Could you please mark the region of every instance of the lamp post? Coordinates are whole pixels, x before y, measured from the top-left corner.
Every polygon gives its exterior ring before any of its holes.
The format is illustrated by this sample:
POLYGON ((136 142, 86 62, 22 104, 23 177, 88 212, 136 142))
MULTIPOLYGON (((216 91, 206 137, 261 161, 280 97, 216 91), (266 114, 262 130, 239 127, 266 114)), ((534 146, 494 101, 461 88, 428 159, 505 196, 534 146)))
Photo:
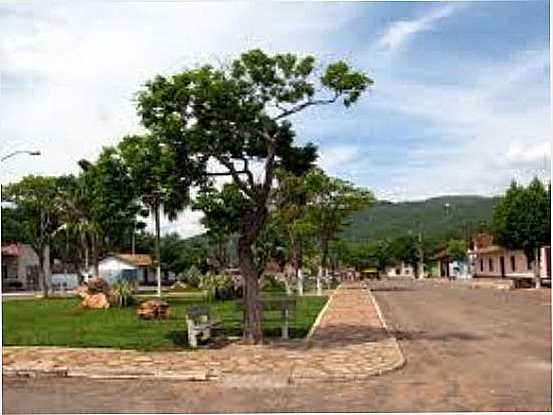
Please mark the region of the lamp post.
POLYGON ((15 151, 1 158, 0 161, 2 161, 2 162, 18 154, 28 154, 33 156, 37 156, 41 155, 41 152, 40 151, 20 150, 19 151, 15 151))

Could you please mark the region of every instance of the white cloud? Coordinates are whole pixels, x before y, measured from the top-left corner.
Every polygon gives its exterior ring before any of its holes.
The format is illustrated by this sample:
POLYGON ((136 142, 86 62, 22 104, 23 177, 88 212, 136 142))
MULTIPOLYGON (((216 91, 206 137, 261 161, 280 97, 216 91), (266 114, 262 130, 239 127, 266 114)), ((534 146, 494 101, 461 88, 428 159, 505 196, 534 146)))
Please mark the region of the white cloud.
POLYGON ((394 50, 398 48, 415 35, 419 33, 431 30, 437 22, 448 17, 460 8, 458 5, 449 4, 449 5, 441 7, 430 12, 417 19, 411 20, 400 20, 392 22, 386 29, 376 44, 387 49, 394 50))
MULTIPOLYGON (((31 158, 24 156, 11 159, 2 165, 0 181, 4 183, 16 180, 27 174, 56 175, 78 171, 77 161, 83 158, 94 159, 103 146, 116 144, 123 135, 140 131, 132 97, 145 81, 158 73, 170 73, 199 62, 226 60, 247 49, 257 47, 270 51, 296 51, 299 55, 324 49, 324 34, 336 29, 348 22, 352 12, 349 4, 324 5, 306 4, 255 4, 243 2, 221 3, 190 2, 148 3, 72 3, 44 4, 4 6, 0 7, 0 155, 19 149, 39 149, 43 156, 31 158)), ((181 215, 177 222, 166 225, 165 230, 178 229, 186 236, 201 232, 198 213, 181 215)))
POLYGON ((336 146, 323 147, 319 152, 319 158, 317 162, 318 166, 327 171, 336 174, 336 171, 346 166, 357 159, 360 155, 359 149, 354 146, 346 145, 338 145, 336 146))

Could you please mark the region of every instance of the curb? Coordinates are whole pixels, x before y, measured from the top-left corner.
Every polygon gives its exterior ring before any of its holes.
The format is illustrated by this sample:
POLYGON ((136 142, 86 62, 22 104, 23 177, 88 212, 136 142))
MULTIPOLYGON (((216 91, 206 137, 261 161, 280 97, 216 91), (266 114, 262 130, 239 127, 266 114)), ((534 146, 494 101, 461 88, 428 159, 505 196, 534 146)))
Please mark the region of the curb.
POLYGON ((305 344, 309 344, 309 342, 315 331, 319 326, 321 322, 322 318, 326 312, 329 306, 332 301, 335 294, 338 288, 336 288, 332 294, 331 294, 326 303, 320 311, 315 320, 312 326, 305 339, 303 340, 305 344))
POLYGON ((383 369, 378 375, 388 372, 399 369, 406 365, 407 361, 400 347, 396 337, 392 335, 381 310, 380 307, 370 289, 366 285, 367 292, 370 299, 377 312, 377 315, 386 333, 390 336, 400 358, 399 361, 392 364, 388 367, 383 369))
POLYGON ((50 377, 67 378, 113 379, 138 379, 145 378, 150 379, 191 381, 202 382, 216 380, 217 376, 209 373, 209 371, 198 371, 186 373, 150 372, 142 372, 108 371, 70 370, 66 368, 60 369, 22 369, 2 368, 2 376, 12 376, 28 378, 50 377))

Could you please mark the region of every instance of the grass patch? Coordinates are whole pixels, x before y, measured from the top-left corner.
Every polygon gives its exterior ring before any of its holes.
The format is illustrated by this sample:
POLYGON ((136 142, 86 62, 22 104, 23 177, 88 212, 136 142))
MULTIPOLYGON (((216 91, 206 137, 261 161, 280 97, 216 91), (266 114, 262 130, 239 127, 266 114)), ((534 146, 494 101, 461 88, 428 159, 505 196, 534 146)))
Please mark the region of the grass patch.
MULTIPOLYGON (((171 308, 171 316, 168 320, 154 321, 139 320, 135 313, 135 306, 123 309, 113 308, 105 310, 90 310, 81 308, 77 299, 38 299, 2 302, 3 314, 2 322, 3 344, 7 346, 56 346, 79 347, 108 347, 144 350, 169 350, 187 347, 186 323, 184 315, 187 306, 202 304, 210 306, 213 317, 221 321, 218 327, 219 333, 236 336, 241 335, 241 313, 236 310, 234 301, 220 301, 207 303, 199 297, 165 297, 171 308)), ((317 315, 326 302, 327 297, 298 297, 296 309, 290 316, 290 336, 298 338, 306 336, 317 315)), ((280 322, 278 313, 268 313, 264 316, 263 329, 266 337, 276 337, 280 335, 280 322)))

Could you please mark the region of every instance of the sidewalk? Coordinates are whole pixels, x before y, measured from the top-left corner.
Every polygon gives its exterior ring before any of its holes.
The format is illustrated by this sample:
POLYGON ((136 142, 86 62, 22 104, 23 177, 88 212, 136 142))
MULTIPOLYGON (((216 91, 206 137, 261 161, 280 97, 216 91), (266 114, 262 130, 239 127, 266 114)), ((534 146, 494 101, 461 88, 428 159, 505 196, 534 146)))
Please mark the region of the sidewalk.
POLYGON ((351 381, 363 379, 401 367, 405 362, 395 338, 391 337, 384 328, 371 293, 359 281, 340 284, 317 320, 316 326, 308 339, 256 346, 247 346, 234 343, 219 349, 186 350, 173 352, 146 352, 112 349, 88 349, 45 347, 3 347, 3 374, 27 375, 78 376, 101 378, 157 378, 197 381, 208 381, 213 380, 235 384, 243 382, 272 385, 314 381, 351 381))

